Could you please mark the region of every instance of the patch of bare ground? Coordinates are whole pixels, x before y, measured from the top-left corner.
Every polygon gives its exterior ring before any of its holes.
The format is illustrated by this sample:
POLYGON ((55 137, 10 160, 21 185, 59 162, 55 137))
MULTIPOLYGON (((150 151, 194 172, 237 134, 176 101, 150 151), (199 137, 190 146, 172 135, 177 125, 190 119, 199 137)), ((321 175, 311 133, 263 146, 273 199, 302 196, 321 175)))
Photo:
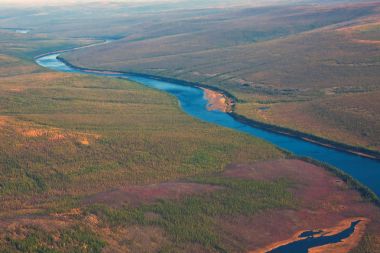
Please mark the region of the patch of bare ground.
MULTIPOLYGON (((312 230, 335 227, 338 223, 360 217, 369 221, 366 230, 352 236, 347 239, 350 248, 355 248, 364 233, 370 234, 380 241, 380 210, 373 204, 363 201, 358 192, 348 188, 346 184, 325 170, 315 165, 298 160, 283 160, 261 162, 251 165, 232 165, 224 172, 224 176, 242 178, 247 178, 270 181, 282 178, 290 179, 294 184, 292 190, 298 205, 297 209, 277 210, 260 213, 250 217, 223 218, 220 222, 221 226, 230 236, 227 240, 239 242, 243 248, 247 248, 254 252, 263 252, 262 249, 277 243, 285 241, 301 231, 312 230)), ((348 246, 343 250, 335 252, 348 252, 348 246)), ((331 248, 323 248, 326 250, 331 248)))
POLYGON ((3 116, 0 116, 0 127, 1 127, 5 125, 7 121, 7 117, 3 116))
POLYGON ((33 215, 23 215, 14 218, 6 219, 2 219, 0 222, 0 237, 6 235, 15 235, 15 237, 22 236, 27 233, 29 227, 37 227, 45 231, 50 232, 54 232, 60 229, 70 226, 74 222, 66 217, 47 216, 47 215, 43 216, 33 215))
POLYGON ((107 240, 108 245, 102 252, 106 253, 121 252, 159 252, 163 245, 167 244, 168 241, 163 230, 159 228, 150 226, 132 226, 127 228, 120 228, 116 229, 104 228, 99 231, 107 240))
POLYGON ((357 43, 366 44, 376 45, 380 46, 380 40, 371 40, 357 39, 353 39, 353 42, 357 43))
POLYGON ((127 186, 112 190, 98 193, 88 197, 84 200, 84 204, 106 204, 115 207, 119 207, 125 204, 136 206, 145 203, 151 203, 160 199, 171 199, 176 200, 188 195, 209 193, 222 188, 222 187, 202 184, 179 182, 169 182, 142 186, 127 186))
POLYGON ((221 111, 223 112, 227 112, 231 111, 230 104, 228 101, 228 99, 222 94, 218 92, 208 89, 202 88, 202 89, 204 92, 204 98, 208 101, 207 108, 207 109, 212 111, 215 110, 221 111))
MULTIPOLYGON (((28 123, 20 122, 14 122, 15 131, 24 137, 31 138, 37 138, 44 137, 51 141, 58 141, 66 139, 69 139, 86 146, 94 142, 101 137, 97 134, 91 134, 79 132, 75 132, 67 131, 57 128, 42 128, 30 126, 28 123)), ((1 119, 0 121, 0 127, 1 125, 1 119)))
POLYGON ((9 88, 8 90, 9 92, 18 93, 23 91, 24 89, 25 88, 16 87, 12 87, 14 88, 9 88))

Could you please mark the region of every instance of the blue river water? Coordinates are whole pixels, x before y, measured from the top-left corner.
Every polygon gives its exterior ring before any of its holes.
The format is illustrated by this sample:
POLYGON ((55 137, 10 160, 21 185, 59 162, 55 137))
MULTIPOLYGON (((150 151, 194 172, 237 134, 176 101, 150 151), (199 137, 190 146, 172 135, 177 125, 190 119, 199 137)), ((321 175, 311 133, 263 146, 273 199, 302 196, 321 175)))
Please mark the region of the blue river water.
POLYGON ((67 65, 58 59, 59 54, 53 53, 36 59, 37 64, 50 69, 62 72, 81 73, 103 76, 126 78, 126 79, 140 83, 149 87, 164 91, 175 96, 178 100, 183 111, 192 116, 201 120, 225 127, 237 130, 262 139, 275 145, 282 149, 289 151, 297 155, 302 156, 309 157, 324 163, 331 165, 340 169, 353 177, 369 188, 380 197, 380 161, 323 146, 294 137, 268 131, 250 126, 239 122, 226 113, 218 111, 211 111, 207 110, 207 102, 204 97, 204 91, 200 88, 181 85, 140 76, 121 73, 97 72, 90 72, 73 68, 67 65))

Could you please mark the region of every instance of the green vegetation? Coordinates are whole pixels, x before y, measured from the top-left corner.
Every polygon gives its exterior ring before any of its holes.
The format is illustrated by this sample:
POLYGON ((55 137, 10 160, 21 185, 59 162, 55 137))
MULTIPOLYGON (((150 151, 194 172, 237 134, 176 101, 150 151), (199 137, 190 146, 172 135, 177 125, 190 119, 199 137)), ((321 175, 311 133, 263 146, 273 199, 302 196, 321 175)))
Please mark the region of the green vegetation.
POLYGON ((202 177, 190 181, 208 185, 219 186, 221 189, 206 195, 187 197, 179 201, 175 201, 163 200, 155 204, 142 206, 137 208, 126 207, 121 209, 112 209, 105 206, 92 206, 87 209, 88 213, 97 215, 105 224, 113 226, 124 226, 136 224, 143 225, 151 225, 162 227, 170 237, 174 243, 171 247, 179 246, 186 243, 195 243, 203 245, 206 248, 222 252, 226 251, 230 245, 226 245, 223 241, 223 234, 217 224, 216 219, 226 217, 233 217, 239 215, 252 215, 258 212, 269 209, 289 207, 294 206, 294 200, 291 195, 287 190, 290 184, 284 180, 280 180, 275 182, 266 182, 250 180, 225 178, 219 177, 202 177))
POLYGON ((56 231, 52 234, 37 228, 29 227, 26 234, 22 234, 23 232, 18 233, 22 233, 18 235, 19 239, 14 239, 14 237, 7 237, 5 243, 0 246, 0 251, 6 253, 17 252, 40 253, 56 253, 60 252, 65 253, 100 253, 105 244, 97 235, 85 228, 77 226, 73 227, 67 228, 56 231))
MULTIPOLYGON (((217 90, 222 90, 237 101, 236 112, 246 117, 374 149, 378 149, 378 66, 378 51, 376 47, 379 31, 376 19, 376 4, 280 5, 259 8, 244 0, 238 2, 225 0, 225 6, 236 5, 236 8, 220 8, 221 1, 199 1, 184 5, 131 5, 122 3, 85 5, 20 9, 4 8, 0 9, 0 202, 0 252, 89 252, 245 252, 249 249, 271 243, 286 232, 265 239, 262 235, 276 231, 278 223, 256 223, 259 218, 290 219, 286 225, 289 230, 311 224, 305 212, 337 215, 337 209, 359 214, 360 207, 368 207, 368 217, 377 222, 377 211, 361 198, 345 200, 339 199, 348 188, 344 186, 338 188, 316 172, 319 179, 310 191, 299 181, 306 176, 288 164, 282 170, 282 159, 274 165, 263 165, 264 171, 255 170, 256 162, 290 157, 285 152, 252 137, 193 119, 181 111, 176 100, 167 94, 125 80, 52 72, 33 64, 33 57, 54 50, 61 50, 111 39, 121 39, 103 46, 83 49, 64 56, 71 62, 86 67, 147 73, 205 84, 217 90), (324 182, 337 193, 337 198, 318 199, 322 206, 315 207, 310 199, 324 182), (22 27, 31 31, 25 34, 15 32, 11 27, 22 27), (229 165, 233 177, 222 173, 229 165), (245 222, 256 225, 251 228, 244 228, 245 222), (257 233, 258 241, 252 241, 252 233, 257 233), (264 104, 269 108, 264 111, 257 110, 264 104), (339 29, 348 23, 349 30, 339 29), (208 7, 189 11, 196 6, 208 7), (280 175, 267 175, 267 170, 280 175)), ((377 223, 370 223, 368 233, 354 252, 374 252, 378 247, 377 223)), ((366 200, 378 201, 375 195, 351 178, 333 168, 318 164, 338 175, 352 188, 358 190, 366 200)), ((314 170, 306 165, 293 163, 310 172, 314 170)))
POLYGON ((238 160, 246 162, 278 157, 282 154, 273 147, 250 137, 193 120, 180 111, 174 98, 131 82, 114 79, 47 73, 4 78, 0 96, 0 114, 7 117, 3 119, 1 151, 2 181, 1 193, 7 195, 58 192, 65 194, 81 194, 125 183, 149 183, 223 170, 224 165, 238 160), (16 91, 9 90, 16 86, 20 89, 16 91), (45 79, 49 81, 42 84, 45 79))
MULTIPOLYGON (((269 144, 242 134, 201 122, 186 116, 179 108, 176 100, 168 95, 125 80, 49 72, 29 63, 27 54, 23 55, 25 59, 3 54, 0 69, 0 197, 2 203, 0 215, 6 223, 0 227, 0 249, 5 252, 100 252, 106 244, 101 237, 103 230, 89 225, 81 211, 83 207, 82 200, 90 195, 127 185, 159 183, 165 181, 183 179, 222 171, 227 164, 238 162, 246 163, 284 157, 283 153, 269 144), (61 222, 68 225, 61 227, 61 222)), ((166 244, 169 250, 171 244, 191 243, 195 235, 202 232, 205 238, 197 237, 201 244, 218 243, 219 233, 214 230, 213 219, 217 216, 237 212, 240 204, 246 203, 245 212, 285 206, 289 202, 284 183, 254 183, 244 182, 241 186, 219 181, 214 183, 231 187, 232 191, 223 191, 210 197, 213 202, 205 201, 210 196, 189 197, 182 202, 164 201, 144 208, 167 217, 150 224, 140 208, 116 211, 113 226, 126 219, 135 221, 128 224, 147 224, 163 228, 171 239, 166 244), (203 216, 207 224, 198 223, 197 227, 183 230, 187 223, 203 216), (188 220, 180 213, 186 210, 185 205, 193 205, 193 216, 188 220), (220 199, 225 197, 231 198, 226 202, 236 206, 226 206, 223 213, 214 208, 224 206, 220 199), (257 199, 247 200, 249 192, 260 189, 257 199), (246 189, 246 193, 233 202, 232 197, 246 189), (174 235, 175 230, 184 231, 178 239, 174 235), (167 216, 176 211, 178 216, 172 220, 167 216), (272 199, 265 200, 268 194, 273 194, 272 199)))
POLYGON ((367 253, 376 252, 376 248, 375 244, 376 244, 375 240, 377 240, 372 236, 370 236, 366 234, 357 247, 350 251, 350 253, 367 253))

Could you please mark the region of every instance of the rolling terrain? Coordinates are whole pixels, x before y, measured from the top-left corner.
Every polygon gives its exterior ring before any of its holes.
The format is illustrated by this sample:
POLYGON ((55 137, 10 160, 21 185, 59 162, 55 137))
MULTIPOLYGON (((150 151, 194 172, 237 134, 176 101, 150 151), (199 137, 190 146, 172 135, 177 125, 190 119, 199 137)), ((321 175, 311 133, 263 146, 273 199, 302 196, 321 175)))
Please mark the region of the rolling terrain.
POLYGON ((140 25, 138 30, 113 43, 99 47, 86 49, 65 55, 63 57, 74 65, 93 68, 145 73, 207 84, 226 90, 238 98, 236 112, 249 118, 298 130, 340 142, 375 150, 379 150, 379 109, 377 103, 370 105, 356 101, 376 96, 379 88, 378 74, 379 70, 379 7, 378 3, 358 4, 284 6, 235 9, 230 9, 214 14, 208 14, 202 17, 184 17, 175 22, 169 21, 140 25), (328 108, 336 101, 341 107, 328 108), (261 107, 269 107, 264 112, 261 107))
MULTIPOLYGON (((106 5, 32 8, 3 12, 0 20, 0 71, 0 252, 89 252, 264 252, 305 231, 334 228, 339 232, 351 219, 362 219, 362 223, 347 240, 324 247, 323 252, 380 253, 380 208, 355 190, 355 186, 320 165, 298 159, 265 142, 247 135, 191 118, 183 112, 175 98, 167 94, 127 80, 79 74, 53 72, 38 66, 33 59, 41 54, 96 43, 108 38, 119 39, 105 45, 80 49, 63 57, 74 64, 93 68, 150 73, 208 84, 229 91, 239 99, 235 111, 250 118, 298 129, 340 141, 375 149, 379 148, 378 68, 377 25, 372 25, 378 4, 330 4, 316 7, 312 5, 236 6, 228 0, 217 6, 200 1, 197 10, 175 6, 133 7, 130 16, 125 13, 131 6, 120 9, 120 4, 106 5), (19 33, 11 27, 30 29, 28 33, 19 33)), ((213 94, 210 90, 208 96, 213 100, 213 94)))
MULTIPOLYGON (((282 153, 270 145, 244 135, 196 121, 183 114, 172 97, 127 81, 48 72, 30 62, 8 55, 2 55, 0 89, 1 137, 1 250, 7 252, 38 252, 52 249, 67 252, 97 252, 107 244, 99 237, 100 232, 86 226, 87 213, 96 208, 83 203, 86 196, 127 186, 154 184, 169 181, 175 181, 220 171, 228 164, 234 161, 249 162, 285 157, 282 153)), ((282 206, 281 198, 288 203, 289 194, 285 190, 285 183, 262 184, 248 183, 274 196, 272 206, 282 206), (270 192, 280 190, 279 195, 270 192)), ((184 183, 184 193, 198 193, 215 188, 184 183)), ((146 229, 137 227, 139 236, 146 229)), ((254 205, 261 200, 255 200, 254 205)))

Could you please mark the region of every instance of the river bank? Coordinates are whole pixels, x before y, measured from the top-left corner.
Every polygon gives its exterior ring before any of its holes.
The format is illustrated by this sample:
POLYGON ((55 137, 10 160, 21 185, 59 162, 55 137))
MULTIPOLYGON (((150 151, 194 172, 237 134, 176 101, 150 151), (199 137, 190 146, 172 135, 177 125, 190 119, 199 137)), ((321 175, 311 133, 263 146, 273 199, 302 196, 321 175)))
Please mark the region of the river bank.
MULTIPOLYGON (((380 195, 380 188, 378 184, 378 178, 380 178, 379 164, 379 160, 371 158, 351 152, 346 152, 330 146, 317 144, 316 141, 310 141, 310 138, 300 138, 296 135, 294 136, 284 131, 267 127, 254 127, 251 121, 246 123, 240 117, 238 121, 234 116, 234 111, 228 113, 217 110, 208 110, 208 106, 209 102, 205 99, 205 92, 200 88, 205 88, 200 84, 149 75, 134 73, 127 73, 96 70, 73 66, 64 60, 57 54, 52 54, 35 60, 40 65, 57 71, 75 73, 83 73, 131 80, 152 88, 166 92, 176 97, 180 104, 181 109, 186 113, 205 122, 207 122, 248 134, 255 137, 260 138, 273 144, 280 149, 300 157, 309 157, 319 162, 338 168, 344 174, 353 178, 370 190, 367 195, 372 191, 378 196, 380 195)), ((226 99, 231 106, 232 110, 234 109, 234 97, 226 92, 211 88, 209 89, 219 94, 217 97, 226 99)))
POLYGON ((259 128, 276 133, 286 135, 323 146, 345 152, 380 161, 380 152, 362 147, 355 146, 331 140, 311 134, 280 126, 270 124, 250 119, 235 112, 235 108, 238 98, 229 92, 213 86, 182 80, 143 73, 131 72, 110 71, 106 71, 78 66, 72 64, 60 56, 56 58, 68 66, 75 69, 90 73, 103 73, 105 72, 115 74, 122 74, 133 75, 157 80, 167 82, 176 83, 176 84, 206 89, 217 93, 226 98, 225 101, 228 108, 227 113, 236 120, 244 124, 246 124, 256 128, 259 128))
MULTIPOLYGON (((354 217, 340 221, 335 227, 325 228, 321 228, 310 231, 298 231, 294 236, 287 240, 277 242, 262 249, 250 252, 250 253, 285 252, 291 251, 293 249, 298 248, 302 253, 306 249, 313 253, 322 253, 320 252, 329 253, 327 252, 342 253, 348 252, 356 247, 363 236, 365 232, 366 226, 369 222, 368 218, 360 217, 354 217), (337 238, 335 242, 329 243, 327 238, 324 241, 324 238, 332 237, 330 238, 339 237, 339 234, 346 232, 345 236, 340 236, 342 238, 337 238), (351 234, 345 231, 355 222, 359 222, 350 230, 351 234), (313 241, 320 241, 320 242, 313 245, 313 241), (296 246, 296 244, 305 244, 302 246, 296 246), (304 234, 311 234, 305 237, 304 234)), ((333 241, 335 240, 331 239, 329 240, 333 241)))
MULTIPOLYGON (((236 171, 227 169, 225 173, 238 177, 273 181, 280 178, 287 178, 292 182, 296 181, 300 183, 292 191, 295 197, 301 200, 303 208, 296 212, 292 210, 281 210, 281 213, 270 215, 266 212, 265 217, 259 216, 249 222, 242 219, 242 223, 237 223, 235 219, 231 224, 225 224, 227 231, 230 227, 235 233, 241 230, 251 231, 257 234, 258 231, 249 230, 261 226, 246 227, 246 224, 260 223, 267 218, 267 224, 261 224, 263 228, 267 229, 264 234, 268 232, 275 233, 278 229, 279 222, 288 221, 286 229, 276 236, 266 236, 255 243, 251 237, 246 237, 247 243, 246 248, 254 250, 288 239, 297 231, 306 231, 310 229, 331 227, 336 226, 337 221, 354 217, 367 217, 371 220, 378 220, 373 216, 379 209, 367 200, 371 200, 374 204, 380 192, 378 185, 378 178, 380 178, 379 165, 376 159, 370 159, 347 152, 344 152, 285 134, 281 134, 256 128, 235 119, 229 114, 219 110, 209 110, 207 105, 211 103, 205 99, 205 93, 198 84, 181 85, 176 82, 163 81, 159 78, 152 78, 116 72, 73 68, 58 59, 56 53, 36 60, 40 65, 57 71, 77 73, 82 73, 126 79, 139 83, 151 88, 163 91, 177 98, 182 111, 189 115, 209 123, 246 133, 254 137, 260 138, 275 145, 280 149, 288 151, 288 157, 296 156, 313 158, 312 162, 293 161, 281 160, 274 162, 257 163, 252 166, 238 165, 236 171), (315 164, 320 164, 329 164, 323 167, 315 164), (342 203, 337 206, 337 201, 342 203)), ((368 233, 377 235, 378 224, 376 223, 368 228, 368 233)), ((226 95, 213 91, 211 97, 218 100, 226 95)), ((239 237, 244 238, 243 234, 239 237)))

